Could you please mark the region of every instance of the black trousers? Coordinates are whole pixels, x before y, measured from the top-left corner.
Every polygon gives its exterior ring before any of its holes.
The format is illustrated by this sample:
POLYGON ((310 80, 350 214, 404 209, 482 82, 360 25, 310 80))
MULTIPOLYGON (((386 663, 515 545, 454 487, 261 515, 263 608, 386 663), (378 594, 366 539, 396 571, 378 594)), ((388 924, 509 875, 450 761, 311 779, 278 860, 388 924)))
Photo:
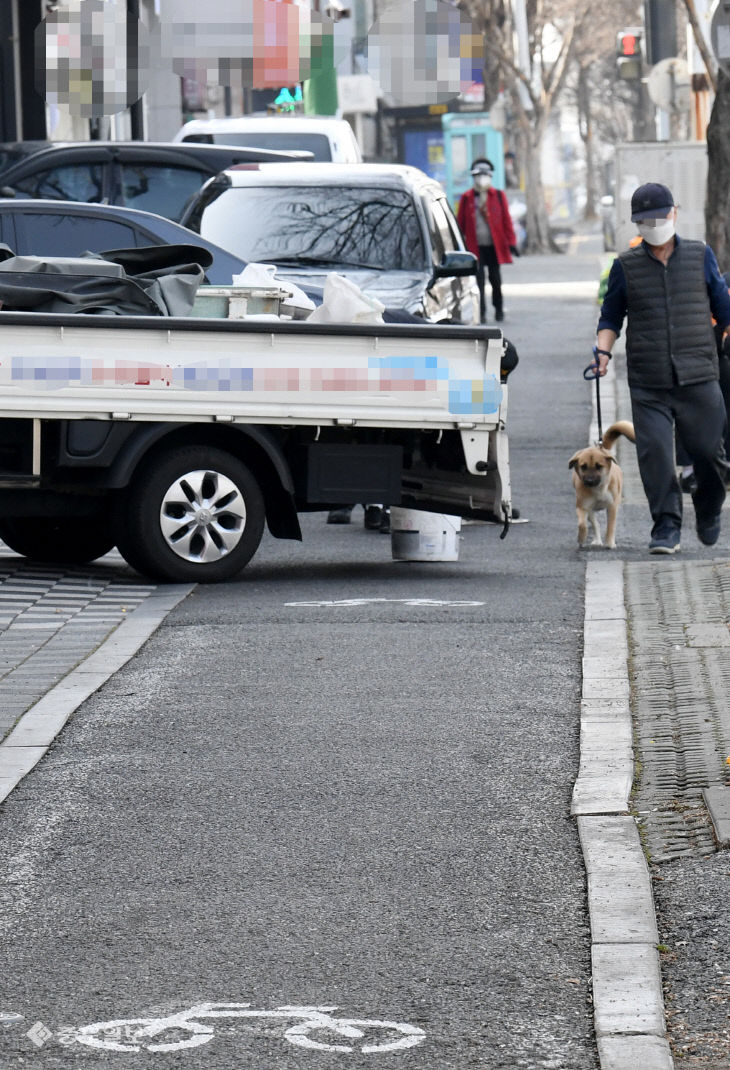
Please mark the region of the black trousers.
POLYGON ((730 459, 730 358, 723 355, 719 359, 720 388, 723 395, 726 410, 727 420, 724 439, 726 459, 730 459))
POLYGON ((631 387, 631 400, 639 470, 653 521, 652 537, 680 527, 682 520, 682 495, 676 475, 675 458, 675 427, 694 468, 697 490, 693 496, 696 516, 701 521, 713 518, 720 512, 725 496, 725 476, 727 468, 725 460, 724 437, 726 413, 724 400, 718 381, 659 390, 631 387))
POLYGON ((486 318, 485 269, 487 274, 492 293, 492 302, 496 313, 501 313, 503 309, 500 266, 497 257, 494 245, 479 246, 479 258, 477 272, 477 281, 480 297, 480 317, 483 322, 486 318))
MULTIPOLYGON (((726 413, 726 421, 724 441, 726 460, 730 461, 730 359, 721 352, 719 358, 719 382, 725 405, 726 413)), ((691 459, 677 434, 676 451, 677 464, 683 467, 691 465, 691 459)), ((730 468, 728 474, 730 475, 730 468)))

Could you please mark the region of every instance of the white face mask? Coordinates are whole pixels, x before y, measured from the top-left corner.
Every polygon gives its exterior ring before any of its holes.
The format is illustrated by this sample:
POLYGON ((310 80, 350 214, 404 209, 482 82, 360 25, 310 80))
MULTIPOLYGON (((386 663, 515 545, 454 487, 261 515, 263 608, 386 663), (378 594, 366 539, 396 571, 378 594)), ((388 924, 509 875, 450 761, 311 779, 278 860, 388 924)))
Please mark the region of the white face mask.
POLYGON ((671 214, 668 218, 645 220, 641 222, 637 222, 637 228, 640 235, 650 245, 657 246, 661 245, 669 241, 675 235, 675 222, 671 214))
POLYGON ((484 191, 489 189, 492 184, 492 180, 491 176, 485 174, 474 176, 474 188, 478 191, 484 191))

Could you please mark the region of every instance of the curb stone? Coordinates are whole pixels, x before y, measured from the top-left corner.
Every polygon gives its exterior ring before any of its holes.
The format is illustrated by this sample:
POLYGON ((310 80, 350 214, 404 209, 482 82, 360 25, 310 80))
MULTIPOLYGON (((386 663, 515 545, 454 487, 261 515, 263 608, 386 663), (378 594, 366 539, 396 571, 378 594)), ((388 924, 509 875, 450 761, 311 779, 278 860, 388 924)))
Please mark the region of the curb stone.
POLYGON ((606 1070, 665 1070, 673 1066, 667 1041, 663 1038, 645 1035, 647 1036, 626 1036, 599 1037, 597 1041, 601 1068, 606 1070))
POLYGON ((122 622, 101 645, 28 710, 0 744, 0 804, 25 776, 33 769, 76 709, 131 659, 154 632, 173 608, 193 591, 194 584, 166 586, 155 590, 122 622))
MULTIPOLYGON (((594 942, 592 954, 596 1033, 598 1037, 650 1035, 664 1039, 665 1024, 658 951, 653 944, 598 944, 594 942)), ((638 1070, 638 1059, 632 1062, 633 1070, 638 1070)))
POLYGON ((702 794, 710 815, 718 844, 723 847, 730 847, 730 788, 723 786, 712 786, 703 789, 702 794))
POLYGON ((622 565, 620 561, 589 561, 586 571, 586 631, 581 712, 580 768, 574 787, 571 812, 576 817, 586 866, 592 946, 592 977, 595 1027, 601 1070, 673 1070, 674 1064, 666 1035, 657 931, 650 876, 634 818, 628 813, 634 761, 628 671, 622 565))

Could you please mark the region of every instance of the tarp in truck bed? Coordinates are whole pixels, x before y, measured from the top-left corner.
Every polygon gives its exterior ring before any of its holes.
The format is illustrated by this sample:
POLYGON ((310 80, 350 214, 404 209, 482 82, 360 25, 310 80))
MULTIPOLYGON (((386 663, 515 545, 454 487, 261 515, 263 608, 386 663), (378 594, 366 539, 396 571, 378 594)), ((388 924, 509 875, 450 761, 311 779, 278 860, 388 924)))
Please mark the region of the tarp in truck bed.
POLYGON ((212 253, 201 247, 193 244, 146 247, 106 251, 98 254, 88 253, 76 258, 17 256, 6 245, 0 245, 0 301, 2 310, 105 315, 187 316, 191 311, 199 285, 204 281, 205 270, 212 262, 212 253))

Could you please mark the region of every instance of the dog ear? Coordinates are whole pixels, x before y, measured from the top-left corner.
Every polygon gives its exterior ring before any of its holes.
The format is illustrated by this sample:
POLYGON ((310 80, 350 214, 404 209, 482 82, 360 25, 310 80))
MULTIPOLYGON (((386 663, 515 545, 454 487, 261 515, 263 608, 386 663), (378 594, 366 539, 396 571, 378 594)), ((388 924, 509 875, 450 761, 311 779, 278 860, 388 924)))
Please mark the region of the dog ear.
POLYGON ((582 451, 579 451, 573 455, 569 462, 569 470, 575 467, 582 451))

